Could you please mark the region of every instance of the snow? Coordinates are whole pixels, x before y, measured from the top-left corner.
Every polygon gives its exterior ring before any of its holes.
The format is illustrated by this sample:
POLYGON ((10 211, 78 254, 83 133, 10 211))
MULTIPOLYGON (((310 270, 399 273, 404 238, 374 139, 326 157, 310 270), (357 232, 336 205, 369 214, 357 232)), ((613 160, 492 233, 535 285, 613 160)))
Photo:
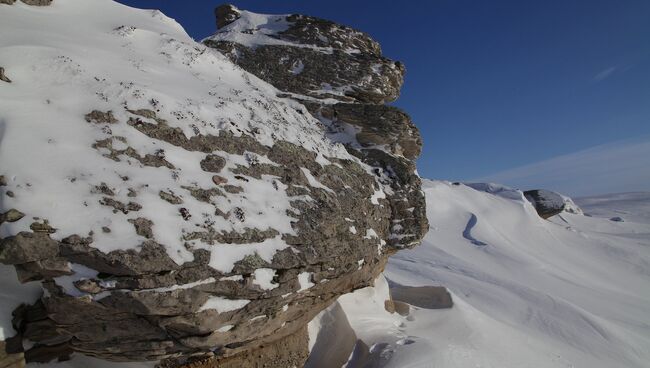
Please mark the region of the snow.
POLYGON ((78 264, 72 264, 71 267, 72 271, 74 271, 74 275, 67 275, 61 276, 54 278, 54 282, 65 290, 67 294, 77 297, 82 296, 88 294, 77 289, 73 284, 73 282, 79 280, 95 278, 97 276, 98 272, 85 266, 78 264))
POLYGON ((371 203, 377 205, 379 205, 379 199, 385 199, 386 197, 386 195, 384 191, 380 189, 379 190, 375 190, 373 194, 370 199, 371 203))
POLYGON ((371 228, 366 230, 366 235, 363 237, 364 239, 379 238, 379 237, 375 230, 371 228))
POLYGON ((292 64, 291 72, 293 75, 297 75, 301 73, 304 69, 304 65, 302 61, 300 60, 298 60, 292 64))
POLYGON ((324 185, 317 180, 311 173, 311 171, 305 168, 301 168, 301 170, 307 179, 309 184, 311 187, 323 189, 331 193, 335 192, 330 188, 324 185))
POLYGON ((212 309, 216 310, 219 313, 223 313, 240 309, 246 306, 250 301, 246 299, 228 299, 218 296, 211 296, 206 302, 198 311, 202 311, 212 309))
POLYGON ((277 35, 286 30, 293 24, 286 19, 288 15, 273 15, 253 13, 248 11, 240 10, 240 17, 236 21, 220 29, 213 35, 202 41, 224 41, 237 43, 245 46, 254 49, 260 46, 275 45, 281 45, 314 49, 315 50, 326 53, 333 53, 333 47, 321 47, 312 45, 302 44, 292 42, 278 38, 277 35))
POLYGON ((311 273, 309 272, 303 272, 298 275, 298 279, 300 287, 299 292, 302 291, 306 290, 316 285, 311 281, 311 273))
MULTIPOLYGON (((450 289, 455 307, 445 310, 430 310, 412 307, 408 317, 389 314, 383 310, 383 301, 387 296, 387 283, 379 278, 374 288, 362 289, 338 299, 357 336, 371 347, 371 354, 381 367, 631 367, 646 367, 650 357, 650 236, 650 193, 632 193, 575 199, 585 211, 599 214, 592 217, 564 212, 547 220, 541 219, 530 204, 519 194, 497 192, 492 193, 446 182, 423 180, 431 229, 421 245, 411 250, 403 250, 391 257, 385 271, 386 278, 397 284, 414 286, 441 285, 450 289), (632 221, 616 222, 608 220, 615 211, 624 211, 632 221), (484 244, 478 245, 464 235, 473 217, 470 236, 484 244)), ((347 368, 352 368, 357 357, 352 356, 347 368)))
POLYGON ((216 330, 218 332, 227 332, 231 330, 234 326, 235 325, 225 325, 216 330))
POLYGON ((133 362, 129 363, 121 362, 111 362, 87 356, 76 354, 74 354, 71 360, 62 362, 52 363, 31 363, 27 365, 27 367, 42 368, 56 367, 57 368, 85 368, 89 367, 96 368, 155 368, 157 363, 158 362, 133 362))
POLYGON ((276 288, 280 285, 272 282, 276 274, 276 270, 265 268, 259 268, 254 271, 254 277, 253 284, 260 286, 264 290, 271 290, 276 288))
MULTIPOLYGON (((162 292, 167 292, 177 290, 189 289, 198 286, 202 285, 216 282, 216 279, 213 277, 205 279, 196 281, 191 283, 175 285, 168 287, 163 287, 151 289, 147 289, 147 291, 162 292)), ((104 283, 101 285, 104 286, 104 283)))
POLYGON ((0 300, 3 300, 0 304, 0 341, 13 336, 15 332, 12 326, 12 311, 22 303, 32 303, 39 299, 42 294, 42 290, 40 282, 30 282, 25 284, 21 284, 16 277, 16 272, 13 266, 0 264, 0 300))
POLYGON ((267 239, 260 243, 244 244, 221 244, 214 246, 209 246, 205 249, 213 249, 217 247, 218 251, 212 251, 211 255, 210 266, 219 271, 226 273, 231 272, 234 266, 234 260, 240 260, 248 256, 257 255, 270 264, 276 251, 289 247, 282 239, 280 235, 273 238, 267 239))
POLYGON ((650 193, 646 192, 633 192, 631 193, 624 193, 576 198, 575 201, 585 213, 591 216, 603 218, 621 217, 630 221, 642 223, 650 223, 650 193))

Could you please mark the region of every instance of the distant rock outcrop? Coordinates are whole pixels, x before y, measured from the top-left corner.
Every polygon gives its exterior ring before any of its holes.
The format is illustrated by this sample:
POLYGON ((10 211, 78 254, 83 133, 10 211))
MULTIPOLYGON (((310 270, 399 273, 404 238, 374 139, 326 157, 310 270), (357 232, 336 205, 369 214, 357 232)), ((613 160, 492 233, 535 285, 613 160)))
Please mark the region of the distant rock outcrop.
POLYGON ((23 6, 14 10, 25 26, 19 30, 0 28, 3 35, 20 34, 23 45, 3 67, 21 71, 21 90, 15 99, 0 100, 0 119, 10 127, 3 138, 3 150, 14 153, 28 148, 30 155, 0 155, 1 231, 0 262, 15 267, 20 282, 39 281, 44 291, 37 301, 14 311, 15 353, 24 350, 27 361, 45 361, 78 353, 115 361, 163 360, 166 367, 197 361, 201 364, 238 367, 266 357, 277 366, 299 366, 306 358, 305 331, 306 324, 340 295, 372 284, 392 253, 418 244, 428 229, 423 192, 414 165, 422 145, 418 130, 403 111, 381 104, 397 98, 405 68, 381 56, 378 44, 362 33, 324 20, 303 16, 265 16, 227 6, 216 9, 220 32, 204 42, 229 57, 192 41, 176 23, 157 12, 132 11, 113 2, 99 2, 88 17, 75 18, 83 0, 56 3, 59 14, 73 13, 77 28, 85 37, 71 38, 60 21, 23 6), (129 23, 111 30, 94 17, 129 23), (255 74, 283 91, 279 97, 275 88, 248 73, 255 74))
MULTIPOLYGON (((19 0, 22 2, 28 5, 35 6, 47 6, 51 4, 53 0, 19 0)), ((0 4, 6 4, 10 5, 14 4, 17 0, 0 0, 0 4)))
POLYGON ((564 210, 566 205, 564 198, 559 194, 548 190, 538 189, 536 190, 529 190, 524 192, 524 196, 533 204, 539 216, 545 219, 559 214, 564 210))

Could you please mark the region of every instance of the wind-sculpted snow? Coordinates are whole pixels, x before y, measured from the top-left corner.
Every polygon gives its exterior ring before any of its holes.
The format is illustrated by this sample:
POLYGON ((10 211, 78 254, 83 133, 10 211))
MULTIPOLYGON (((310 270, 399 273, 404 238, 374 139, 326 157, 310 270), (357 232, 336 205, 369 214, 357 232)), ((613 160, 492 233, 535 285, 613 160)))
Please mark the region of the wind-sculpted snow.
POLYGON ((347 368, 360 367, 370 359, 382 367, 563 367, 591 368, 630 367, 646 367, 650 357, 650 223, 647 219, 648 195, 643 193, 611 195, 581 199, 576 201, 593 213, 592 217, 564 212, 545 220, 539 217, 533 205, 523 198, 523 194, 502 196, 503 190, 488 192, 446 182, 424 180, 424 190, 429 204, 427 214, 432 228, 420 247, 400 252, 389 260, 385 274, 389 281, 411 286, 444 285, 453 294, 454 306, 448 310, 434 310, 412 307, 409 316, 385 313, 381 301, 389 297, 382 287, 364 289, 338 299, 358 339, 369 347, 371 357, 355 357, 357 365, 349 364, 347 368), (468 221, 474 215, 478 221, 471 228, 471 236, 486 242, 484 246, 476 246, 466 238, 468 221), (615 222, 608 218, 617 211, 625 212, 631 221, 615 222))
POLYGON ((463 237, 470 241, 473 244, 478 246, 482 246, 487 245, 487 244, 474 238, 472 234, 472 230, 477 224, 478 220, 476 215, 472 213, 471 215, 470 213, 470 218, 463 232, 463 237))

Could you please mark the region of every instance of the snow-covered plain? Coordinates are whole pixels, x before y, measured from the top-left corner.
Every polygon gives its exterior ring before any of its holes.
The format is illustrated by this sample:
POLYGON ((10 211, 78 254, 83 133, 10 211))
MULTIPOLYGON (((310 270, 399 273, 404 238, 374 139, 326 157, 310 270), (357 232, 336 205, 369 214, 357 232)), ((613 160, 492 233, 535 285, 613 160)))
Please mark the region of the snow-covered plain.
MULTIPOLYGON (((396 367, 648 367, 650 357, 650 195, 640 193, 580 199, 592 217, 564 212, 546 221, 537 216, 531 204, 512 193, 501 195, 440 181, 424 181, 431 230, 421 246, 397 253, 389 262, 384 275, 391 282, 409 286, 444 285, 452 292, 455 305, 451 310, 429 310, 412 307, 410 316, 391 315, 383 311, 383 301, 387 294, 385 282, 380 279, 377 287, 364 289, 340 298, 339 302, 358 337, 374 350, 373 366, 396 367), (610 221, 609 217, 621 203, 625 204, 625 222, 610 221), (466 237, 471 222, 471 236, 477 243, 466 237)), ((359 366, 351 363, 348 368, 359 366)))

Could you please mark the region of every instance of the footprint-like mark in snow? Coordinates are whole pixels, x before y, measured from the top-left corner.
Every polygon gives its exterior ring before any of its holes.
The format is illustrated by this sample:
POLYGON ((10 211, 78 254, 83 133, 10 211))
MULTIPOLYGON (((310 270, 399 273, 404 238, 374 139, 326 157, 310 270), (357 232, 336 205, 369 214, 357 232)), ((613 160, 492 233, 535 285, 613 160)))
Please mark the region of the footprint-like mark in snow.
POLYGON ((484 246, 488 244, 481 241, 480 241, 473 237, 471 233, 472 229, 476 226, 478 220, 476 215, 472 213, 470 218, 463 232, 463 237, 470 241, 473 244, 477 246, 484 246))

